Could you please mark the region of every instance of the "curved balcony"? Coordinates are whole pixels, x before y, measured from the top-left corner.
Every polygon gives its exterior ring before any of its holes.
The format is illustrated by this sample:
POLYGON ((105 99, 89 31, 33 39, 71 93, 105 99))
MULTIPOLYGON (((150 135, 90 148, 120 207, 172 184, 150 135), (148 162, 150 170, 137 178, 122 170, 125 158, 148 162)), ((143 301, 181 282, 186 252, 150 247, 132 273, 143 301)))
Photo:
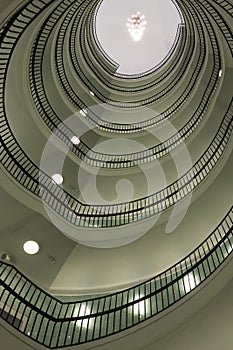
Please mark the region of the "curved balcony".
POLYGON ((233 246, 233 237, 232 232, 233 214, 232 207, 224 218, 212 233, 198 247, 182 260, 160 274, 136 286, 115 293, 80 301, 67 302, 65 297, 59 299, 50 295, 34 284, 14 267, 5 263, 0 263, 0 293, 1 317, 12 326, 29 338, 49 348, 65 347, 88 342, 112 335, 132 327, 164 311, 173 305, 197 291, 204 282, 209 279, 232 254, 233 246))
MULTIPOLYGON (((67 193, 70 205, 70 211, 66 212, 67 208, 58 205, 63 197, 63 191, 59 187, 54 189, 50 177, 43 174, 42 178, 43 198, 47 203, 51 203, 54 198, 52 208, 60 212, 64 217, 64 209, 70 220, 75 221, 76 225, 86 226, 109 227, 126 224, 138 221, 151 216, 173 205, 189 194, 208 174, 217 163, 223 152, 230 137, 231 129, 231 112, 232 106, 229 106, 228 111, 215 137, 207 150, 197 162, 194 167, 187 172, 184 176, 173 183, 166 188, 154 194, 150 194, 147 198, 138 199, 130 203, 124 203, 114 206, 88 206, 72 197, 67 193), (106 212, 111 213, 106 216, 106 212), (220 137, 223 133, 224 137, 220 137)), ((40 192, 38 179, 39 173, 38 167, 30 161, 30 160, 20 148, 10 131, 7 121, 3 103, 2 110, 2 138, 3 142, 1 159, 4 166, 17 181, 30 191, 39 196, 40 192)), ((18 29, 19 34, 24 27, 23 23, 19 29, 19 26, 13 22, 18 20, 20 24, 23 20, 13 18, 2 32, 6 32, 2 48, 5 52, 6 56, 10 56, 16 37, 14 30, 18 29), (14 29, 10 29, 12 23, 14 29), (9 32, 5 31, 9 28, 9 32)), ((168 140, 167 144, 172 150, 178 143, 173 144, 173 140, 168 140)), ((62 137, 65 129, 64 125, 61 125, 58 132, 62 137)), ((210 23, 209 21, 209 32, 213 34, 213 39, 216 44, 216 39, 210 23)), ((32 18, 26 15, 25 25, 29 24, 33 17, 30 12, 32 18)), ((7 60, 2 62, 3 71, 8 68, 7 60)), ((130 163, 128 160, 116 163, 121 163, 123 168, 130 163)), ((160 146, 161 155, 167 154, 165 150, 160 146)), ((2 78, 2 92, 4 92, 4 86, 5 82, 2 78)), ((213 49, 218 53, 218 47, 214 45, 213 49)), ((215 81, 217 78, 217 70, 214 75, 215 81)), ((214 86, 209 86, 212 90, 214 90, 214 86)), ((150 151, 149 149, 149 157, 151 157, 150 151)), ((190 133, 190 128, 187 133, 190 133)))
MULTIPOLYGON (((99 78, 95 77, 95 87, 91 82, 93 79, 93 72, 91 76, 88 70, 88 62, 93 59, 86 54, 88 53, 82 52, 85 48, 86 44, 80 39, 79 43, 80 50, 77 50, 77 40, 75 35, 73 34, 80 30, 77 26, 73 31, 69 20, 64 19, 64 25, 61 26, 60 33, 58 37, 56 53, 56 61, 57 73, 59 77, 60 83, 63 89, 73 104, 78 102, 78 98, 75 93, 74 82, 72 85, 72 80, 75 80, 75 74, 86 85, 88 89, 94 92, 98 99, 111 105, 122 108, 134 108, 143 105, 151 104, 165 96, 170 92, 171 93, 172 89, 186 70, 186 67, 190 65, 190 57, 192 57, 194 52, 198 55, 198 51, 187 50, 187 55, 185 55, 185 62, 180 62, 170 78, 170 82, 168 79, 163 80, 164 88, 159 90, 156 94, 155 86, 156 88, 155 82, 151 83, 147 88, 145 84, 142 85, 141 94, 145 95, 146 91, 151 97, 140 96, 139 89, 137 94, 131 92, 131 94, 125 94, 121 93, 115 102, 112 97, 115 92, 115 88, 113 85, 113 89, 106 92, 109 97, 105 98, 101 92, 103 91, 108 83, 103 81, 102 84, 99 84, 99 78), (75 69, 66 77, 68 71, 61 63, 63 54, 62 51, 62 47, 64 47, 64 36, 63 34, 68 32, 71 31, 71 57, 69 58, 75 69), (124 102, 124 99, 132 99, 132 101, 124 102)), ((197 64, 204 58, 202 57, 196 58, 197 64)), ((75 24, 78 25, 79 18, 76 18, 75 24)), ((105 74, 100 71, 99 75, 103 77, 105 74)), ((191 38, 191 46, 194 45, 192 36, 191 38)), ((111 78, 115 86, 115 80, 113 76, 111 78)), ((199 33, 199 37, 202 38, 203 34, 199 33)), ((127 85, 128 78, 125 84, 127 85)))
MULTIPOLYGON (((16 259, 17 267, 0 260, 0 316, 5 324, 27 343, 33 347, 62 348, 73 346, 81 347, 95 346, 94 341, 105 338, 107 343, 118 333, 120 338, 142 326, 146 328, 149 322, 156 322, 174 311, 197 295, 201 298, 201 291, 223 271, 232 258, 233 242, 232 230, 233 210, 229 203, 231 198, 225 190, 228 183, 230 167, 222 168, 228 158, 232 139, 233 117, 233 102, 230 90, 231 82, 233 42, 230 33, 230 17, 233 13, 232 4, 226 0, 197 0, 182 2, 187 14, 186 18, 191 33, 192 26, 196 32, 187 42, 177 42, 177 50, 169 60, 169 65, 189 57, 181 55, 180 49, 196 43, 195 35, 201 35, 204 51, 200 46, 192 56, 192 64, 199 70, 196 79, 203 78, 201 82, 192 80, 193 85, 182 103, 182 90, 177 93, 174 112, 145 122, 144 129, 153 127, 172 115, 178 132, 160 143, 152 144, 145 151, 123 154, 110 154, 93 150, 85 139, 76 146, 71 141, 74 131, 52 105, 51 92, 45 82, 46 61, 55 48, 56 39, 61 40, 59 45, 68 45, 70 37, 75 38, 75 20, 66 27, 60 27, 71 15, 68 9, 72 2, 67 0, 58 3, 50 0, 33 0, 28 2, 6 21, 0 32, 1 37, 0 80, 0 159, 2 172, 25 199, 29 207, 31 198, 39 203, 43 200, 51 212, 62 221, 81 231, 93 230, 94 234, 98 234, 98 230, 117 232, 133 228, 150 220, 163 211, 167 217, 176 206, 193 193, 194 197, 184 225, 177 231, 183 247, 161 263, 155 253, 163 247, 171 247, 175 241, 153 237, 153 243, 160 243, 158 248, 150 250, 150 262, 153 266, 149 272, 145 264, 137 275, 133 276, 132 280, 114 278, 103 284, 101 278, 92 285, 77 287, 80 279, 66 289, 90 293, 101 292, 101 295, 54 296, 26 277, 30 275, 20 259, 16 259), (71 195, 68 188, 57 185, 52 181, 50 172, 43 172, 35 155, 18 136, 16 118, 22 123, 28 120, 20 115, 24 109, 11 108, 10 104, 18 105, 21 97, 25 97, 25 111, 32 120, 27 126, 28 131, 33 124, 39 126, 37 132, 40 137, 47 135, 42 129, 46 126, 47 133, 52 131, 60 145, 64 145, 75 169, 80 160, 94 168, 119 169, 126 174, 126 169, 149 163, 148 167, 154 168, 153 161, 161 158, 168 168, 170 164, 166 157, 173 150, 179 151, 182 142, 186 140, 194 164, 177 176, 169 169, 169 184, 156 191, 151 191, 147 196, 141 195, 129 202, 120 202, 114 205, 88 204, 76 195, 71 195), (31 60, 27 59, 30 87, 27 81, 20 85, 13 72, 20 67, 15 64, 21 37, 29 38, 24 58, 31 52, 31 60), (18 92, 16 102, 11 98, 14 94, 11 82, 28 88, 18 92), (200 220, 200 226, 190 229, 191 221, 200 220), (209 207, 201 218, 200 213, 207 203, 209 207), (213 219, 211 224, 207 218, 212 210, 213 219), (224 79, 219 78, 219 69, 223 70, 224 79), (68 27, 67 36, 61 31, 68 27), (224 191, 218 192, 224 182, 224 191), (31 91, 33 96, 23 96, 31 91), (201 147, 195 147, 201 140, 201 147), (181 110, 186 115, 181 118, 181 110), (160 265, 154 268, 158 260, 160 265), (201 191, 204 197, 199 197, 201 191)), ((137 124, 122 126, 104 120, 102 131, 94 129, 92 135, 117 136, 107 132, 132 133, 137 132, 137 140, 146 135, 137 124)), ((159 91, 161 76, 168 82, 173 72, 166 64, 148 79, 148 90, 159 91)), ((53 67, 52 85, 57 87, 57 96, 61 96, 60 105, 64 104, 67 111, 72 110, 62 89, 57 80, 53 57, 49 64, 53 67)), ((95 52, 96 47, 89 38, 84 44, 89 61, 93 55, 97 61, 103 53, 95 52)), ((70 259, 57 281, 49 280, 48 289, 58 291, 60 281, 75 260, 70 259)), ((144 84, 149 76, 143 76, 138 84, 125 86, 129 96, 133 90, 135 95, 140 96, 140 83, 144 84)), ((89 20, 78 22, 82 30, 92 33, 93 16, 89 20)), ((110 97, 114 100, 118 95, 117 89, 124 91, 123 77, 116 77, 116 94, 110 97)), ((129 254, 142 247, 148 247, 152 240, 144 239, 143 244, 127 250, 129 254)), ((59 68, 69 66, 59 56, 62 52, 61 46, 57 52, 59 68)), ((86 110, 92 100, 88 95, 87 102, 75 106, 86 110)), ((101 129, 95 114, 90 111, 90 119, 101 129)), ((73 248, 76 244, 63 236, 60 243, 66 239, 73 248)), ((86 12, 85 2, 75 2, 74 6, 82 5, 86 12)), ((47 255, 47 251, 38 257, 38 261, 47 255)), ((84 38, 80 31, 80 42, 84 43, 84 38)), ((93 276, 92 264, 95 255, 89 265, 93 276)), ((90 276, 86 268, 84 277, 90 276)), ((163 227, 153 226, 162 232, 163 227)), ((42 143, 34 142, 40 148, 42 143)), ((102 263, 108 261, 105 255, 102 263)), ((181 88, 181 80, 176 87, 181 88)), ((84 91, 87 85, 83 80, 84 91)), ((111 251, 108 258, 113 259, 111 251)), ((84 115, 80 120, 89 118, 84 115)), ((107 80, 108 72, 103 77, 107 80)))
POLYGON ((78 226, 110 227, 132 223, 152 216, 170 207, 190 194, 211 172, 221 157, 230 139, 232 130, 232 103, 213 140, 207 149, 189 171, 170 185, 156 193, 134 201, 115 205, 85 205, 71 196, 59 186, 55 186, 50 176, 43 173, 30 160, 20 147, 11 132, 4 114, 1 119, 1 133, 2 137, 1 154, 1 160, 2 164, 11 176, 22 186, 40 198, 46 203, 58 214, 67 220, 78 226))
MULTIPOLYGON (((171 145, 177 147, 181 141, 187 138, 200 122, 203 117, 203 114, 207 108, 206 102, 210 104, 209 95, 214 93, 216 86, 209 84, 204 96, 199 107, 191 120, 184 126, 180 132, 171 139, 167 140, 165 143, 150 148, 146 154, 144 152, 119 156, 120 155, 100 154, 96 153, 89 148, 85 143, 81 143, 75 151, 79 158, 85 161, 90 165, 95 166, 102 166, 108 168, 121 168, 130 167, 150 161, 151 159, 158 158, 166 154, 171 150, 171 145), (88 156, 84 156, 89 152, 88 156)), ((46 96, 43 92, 43 83, 38 72, 39 66, 37 66, 32 72, 36 74, 31 74, 31 86, 36 105, 42 116, 42 118, 50 128, 52 131, 61 121, 56 115, 46 98, 46 96), (34 89, 36 84, 40 92, 38 97, 37 90, 34 89)), ((62 136, 63 139, 67 138, 66 143, 70 144, 70 139, 72 136, 71 130, 64 131, 66 127, 63 127, 62 136)), ((218 74, 217 74, 220 63, 217 64, 217 57, 215 60, 215 70, 212 79, 217 85, 218 74)), ((158 123, 163 116, 156 119, 158 123)), ((121 129, 126 127, 121 124, 121 129)), ((145 128, 146 124, 142 126, 145 128)), ((41 46, 40 51, 41 53, 41 46)))

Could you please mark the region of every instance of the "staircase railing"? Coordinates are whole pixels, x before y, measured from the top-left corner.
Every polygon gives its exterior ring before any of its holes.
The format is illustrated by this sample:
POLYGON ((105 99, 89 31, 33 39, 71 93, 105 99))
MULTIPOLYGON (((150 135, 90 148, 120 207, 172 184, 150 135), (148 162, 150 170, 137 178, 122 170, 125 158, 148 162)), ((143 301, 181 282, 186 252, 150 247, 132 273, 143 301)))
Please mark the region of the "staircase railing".
POLYGON ((15 267, 5 263, 0 262, 0 316, 13 327, 31 339, 49 348, 58 348, 88 342, 109 336, 116 333, 121 332, 142 322, 162 312, 178 302, 197 289, 203 283, 232 255, 233 243, 232 225, 233 221, 233 212, 231 208, 224 218, 212 233, 191 253, 177 263, 160 274, 138 285, 118 292, 77 302, 64 302, 52 296, 34 284, 15 267))

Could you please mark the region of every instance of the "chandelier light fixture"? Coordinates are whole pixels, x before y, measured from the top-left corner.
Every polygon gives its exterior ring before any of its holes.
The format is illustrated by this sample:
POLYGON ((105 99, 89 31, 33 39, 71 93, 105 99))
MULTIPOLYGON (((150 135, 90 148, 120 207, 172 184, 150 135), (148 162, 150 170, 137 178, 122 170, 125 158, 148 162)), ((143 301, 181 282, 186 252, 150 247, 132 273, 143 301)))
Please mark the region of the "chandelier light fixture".
POLYGON ((142 38, 144 30, 147 23, 145 20, 145 16, 143 15, 138 11, 136 14, 131 15, 131 17, 127 19, 127 21, 126 25, 130 34, 134 41, 138 41, 142 38))

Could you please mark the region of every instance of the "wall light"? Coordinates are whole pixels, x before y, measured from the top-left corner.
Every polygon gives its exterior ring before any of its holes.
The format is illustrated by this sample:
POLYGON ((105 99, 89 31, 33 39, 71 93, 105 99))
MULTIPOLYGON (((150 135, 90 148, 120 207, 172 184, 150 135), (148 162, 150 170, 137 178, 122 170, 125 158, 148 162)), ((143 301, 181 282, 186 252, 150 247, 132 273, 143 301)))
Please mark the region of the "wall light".
POLYGON ((38 253, 39 249, 40 249, 39 245, 36 241, 28 240, 30 241, 26 241, 23 245, 23 250, 28 254, 33 255, 37 253, 38 253))

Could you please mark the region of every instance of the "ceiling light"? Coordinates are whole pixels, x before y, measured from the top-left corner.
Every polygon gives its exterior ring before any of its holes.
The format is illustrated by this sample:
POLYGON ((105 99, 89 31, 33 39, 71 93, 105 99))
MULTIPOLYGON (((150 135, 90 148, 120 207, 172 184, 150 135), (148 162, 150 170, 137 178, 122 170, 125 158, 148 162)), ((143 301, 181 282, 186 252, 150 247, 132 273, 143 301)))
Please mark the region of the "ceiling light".
POLYGON ((127 19, 127 21, 126 25, 130 34, 134 41, 138 41, 142 38, 145 27, 147 23, 145 20, 145 16, 143 15, 138 11, 137 14, 135 14, 131 15, 131 17, 127 19))
POLYGON ((222 75, 222 69, 220 69, 219 72, 219 77, 223 76, 222 75))
POLYGON ((52 174, 52 179, 56 184, 61 185, 63 182, 63 178, 61 174, 54 174, 53 176, 52 174))
POLYGON ((80 143, 80 139, 76 136, 74 136, 71 138, 71 142, 75 145, 78 145, 80 143))
POLYGON ((39 244, 35 241, 33 241, 29 240, 31 241, 26 241, 23 245, 23 250, 28 254, 33 255, 37 253, 38 253, 39 249, 39 244))
POLYGON ((91 90, 90 93, 92 96, 96 96, 95 95, 91 90))

